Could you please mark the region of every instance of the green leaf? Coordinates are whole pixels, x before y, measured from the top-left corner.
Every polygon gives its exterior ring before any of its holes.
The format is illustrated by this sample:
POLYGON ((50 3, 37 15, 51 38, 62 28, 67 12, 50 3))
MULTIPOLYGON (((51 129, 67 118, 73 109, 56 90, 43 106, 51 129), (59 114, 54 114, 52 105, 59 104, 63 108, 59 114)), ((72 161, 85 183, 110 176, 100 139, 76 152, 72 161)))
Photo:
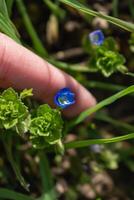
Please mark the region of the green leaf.
POLYGON ((43 1, 48 7, 54 15, 58 17, 60 19, 64 19, 66 14, 64 10, 63 9, 59 7, 60 6, 55 4, 57 3, 50 1, 52 0, 43 0, 43 1))
POLYGON ((18 119, 14 119, 10 121, 10 118, 8 121, 4 121, 3 124, 3 125, 5 129, 9 129, 13 127, 18 123, 18 119))
POLYGON ((52 115, 48 115, 50 114, 48 112, 46 116, 45 114, 45 117, 37 117, 32 119, 31 121, 30 128, 30 133, 31 131, 32 135, 37 136, 48 136, 50 134, 50 130, 49 129, 51 124, 49 123, 51 123, 52 115))
POLYGON ((0 11, 8 20, 9 18, 8 12, 5 0, 0 0, 0 11))
POLYGON ((49 105, 45 104, 40 106, 39 107, 37 110, 37 116, 43 116, 47 113, 52 113, 52 110, 49 105))
POLYGON ((54 132, 50 132, 48 136, 45 137, 46 142, 47 142, 52 145, 57 143, 61 137, 62 136, 61 132, 63 131, 61 130, 57 130, 57 132, 56 130, 54 134, 54 132))
POLYGON ((5 129, 9 129, 14 127, 15 126, 19 123, 24 122, 28 116, 28 109, 23 103, 18 95, 12 88, 9 88, 3 92, 0 97, 0 124, 2 124, 5 129))
MULTIPOLYGON (((5 0, 0 0, 0 30, 4 33, 6 34, 19 43, 20 43, 18 31, 17 30, 11 21, 9 17, 8 11, 7 7, 6 2, 5 0)), ((13 0, 10 0, 10 6, 12 1, 13 0)))
POLYGON ((45 140, 45 137, 41 136, 36 137, 32 136, 30 136, 30 140, 32 143, 33 148, 38 149, 42 149, 46 148, 50 146, 45 140))
POLYGON ((35 200, 33 198, 27 195, 22 194, 8 189, 2 188, 0 188, 0 198, 4 199, 2 198, 6 199, 15 200, 35 200))
POLYGON ((91 108, 88 109, 80 114, 76 119, 72 121, 70 125, 71 127, 80 123, 86 119, 88 117, 97 111, 110 104, 116 101, 124 96, 125 96, 131 93, 134 93, 134 85, 132 85, 125 89, 106 99, 102 101, 96 105, 91 108))
POLYGON ((122 73, 124 73, 128 71, 126 67, 123 65, 125 62, 125 58, 117 52, 111 51, 102 47, 98 47, 96 50, 95 57, 91 58, 90 64, 92 67, 93 68, 97 69, 97 71, 99 71, 106 77, 108 77, 115 72, 120 71, 122 73))
POLYGON ((12 12, 12 8, 13 6, 14 0, 6 0, 7 7, 9 16, 11 16, 12 12))
POLYGON ((2 98, 3 96, 5 100, 6 99, 8 101, 16 101, 18 99, 18 95, 15 91, 14 89, 10 88, 9 88, 5 90, 4 91, 2 94, 2 98))
POLYGON ((6 14, 6 16, 2 14, 4 13, 0 12, 0 31, 4 33, 10 37, 14 40, 19 43, 21 43, 19 39, 19 35, 16 28, 15 27, 12 23, 10 19, 6 17, 8 16, 6 14))
POLYGON ((90 15, 99 17, 108 21, 109 22, 118 26, 121 27, 121 28, 131 32, 134 32, 134 24, 127 22, 124 21, 120 19, 112 17, 102 13, 92 10, 86 7, 77 1, 75 0, 60 0, 61 2, 66 4, 82 12, 90 15))
POLYGON ((18 122, 15 128, 16 128, 16 132, 20 135, 22 135, 27 132, 28 132, 31 121, 31 115, 29 114, 26 119, 25 119, 22 121, 18 122))
POLYGON ((131 33, 131 35, 129 39, 129 43, 130 49, 133 53, 134 51, 134 33, 131 33))
POLYGON ((118 120, 111 117, 103 111, 99 111, 101 112, 97 112, 95 116, 95 120, 96 119, 100 121, 104 121, 103 122, 109 123, 114 127, 120 128, 120 130, 124 130, 133 132, 134 130, 134 126, 127 123, 121 120, 118 120))
MULTIPOLYGON (((7 134, 5 138, 3 138, 3 142, 5 149, 7 157, 9 161, 16 176, 19 182, 24 189, 29 192, 29 185, 25 180, 21 173, 20 167, 18 165, 14 159, 13 155, 13 151, 12 151, 14 143, 13 142, 12 138, 12 134, 7 134)), ((12 133, 14 132, 9 132, 12 133)))
POLYGON ((30 128, 29 126, 30 135, 30 139, 34 147, 39 148, 46 147, 49 145, 56 144, 62 136, 63 122, 61 116, 61 114, 59 110, 53 109, 49 106, 45 104, 40 106, 39 107, 37 111, 37 117, 33 118, 31 121, 30 128))
POLYGON ((134 133, 130 133, 126 135, 125 133, 125 135, 111 138, 101 139, 91 139, 87 140, 73 141, 65 144, 65 149, 78 148, 88 147, 89 145, 98 144, 107 144, 116 142, 120 142, 126 140, 133 139, 134 137, 134 133))
POLYGON ((54 183, 53 182, 53 178, 51 172, 51 171, 48 160, 46 153, 45 155, 44 152, 40 152, 39 157, 40 155, 40 164, 39 162, 40 168, 40 173, 42 181, 43 191, 43 193, 40 199, 41 200, 57 200, 57 196, 56 198, 57 195, 55 189, 54 183))
POLYGON ((116 41, 111 37, 109 37, 105 39, 103 44, 99 46, 93 45, 91 43, 87 37, 83 39, 83 47, 88 54, 90 55, 88 64, 89 66, 88 68, 90 72, 99 72, 103 74, 103 76, 108 77, 114 73, 119 71, 120 72, 124 74, 128 73, 128 69, 124 66, 125 60, 126 62, 125 57, 118 52, 118 47, 116 41))
POLYGON ((27 97, 29 97, 33 96, 33 89, 24 89, 20 94, 20 98, 23 99, 27 97))

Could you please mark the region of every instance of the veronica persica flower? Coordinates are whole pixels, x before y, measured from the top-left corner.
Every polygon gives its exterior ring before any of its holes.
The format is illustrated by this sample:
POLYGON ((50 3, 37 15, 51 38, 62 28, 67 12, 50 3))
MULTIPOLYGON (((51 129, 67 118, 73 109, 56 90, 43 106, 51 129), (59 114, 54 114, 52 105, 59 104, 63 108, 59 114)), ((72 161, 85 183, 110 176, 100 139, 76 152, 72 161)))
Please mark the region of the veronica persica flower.
POLYGON ((54 98, 54 103, 59 107, 64 109, 65 108, 69 107, 69 106, 74 104, 75 102, 75 94, 68 88, 64 88, 60 90, 56 93, 56 94, 54 98))
POLYGON ((89 37, 92 44, 97 45, 101 45, 104 41, 104 35, 102 31, 101 30, 97 30, 92 32, 89 34, 89 37))

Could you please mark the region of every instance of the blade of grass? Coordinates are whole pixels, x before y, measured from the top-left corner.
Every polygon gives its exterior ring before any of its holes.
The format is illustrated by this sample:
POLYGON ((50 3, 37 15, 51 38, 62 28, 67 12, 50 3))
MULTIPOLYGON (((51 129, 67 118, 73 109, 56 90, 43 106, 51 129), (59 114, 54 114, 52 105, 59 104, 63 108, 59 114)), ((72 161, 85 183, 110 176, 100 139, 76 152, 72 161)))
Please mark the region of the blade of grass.
POLYGON ((6 199, 15 200, 35 200, 31 197, 20 193, 7 189, 3 188, 0 188, 0 200, 2 197, 2 200, 6 199))
POLYGON ((52 58, 53 57, 48 57, 50 58, 47 58, 47 61, 61 69, 69 71, 74 71, 81 72, 85 73, 83 72, 87 73, 85 72, 90 72, 89 68, 86 66, 82 66, 78 64, 70 64, 60 61, 58 61, 52 58))
POLYGON ((8 12, 5 0, 0 0, 0 11, 8 20, 9 18, 8 12))
POLYGON ((92 10, 86 7, 77 1, 75 0, 60 0, 61 2, 66 4, 84 13, 86 13, 90 15, 99 17, 106 20, 111 23, 116 25, 122 28, 123 29, 128 30, 126 31, 134 32, 134 24, 127 22, 124 21, 120 19, 106 15, 102 13, 95 11, 92 10))
POLYGON ((5 140, 4 139, 3 137, 3 143, 6 153, 8 159, 17 178, 22 187, 26 190, 29 191, 29 184, 27 183, 22 175, 18 166, 14 160, 12 152, 12 141, 11 136, 5 140))
POLYGON ((134 130, 134 126, 131 125, 122 121, 115 119, 114 119, 106 114, 107 113, 102 112, 98 112, 95 116, 95 120, 96 119, 100 121, 107 122, 111 124, 116 127, 120 128, 126 131, 133 132, 134 130))
POLYGON ((77 148, 88 147, 89 145, 98 144, 107 144, 116 142, 120 142, 126 140, 133 139, 134 137, 134 133, 132 133, 125 135, 111 138, 101 139, 94 139, 84 140, 78 141, 74 141, 67 143, 65 143, 65 149, 77 148))
MULTIPOLYGON (((95 81, 89 80, 91 81, 83 81, 85 82, 81 84, 85 85, 85 87, 90 88, 100 89, 113 92, 118 92, 128 87, 126 86, 115 84, 110 83, 106 82, 95 81)), ((134 94, 130 94, 132 93, 128 94, 133 97, 134 97, 134 94)))
POLYGON ((113 15, 114 17, 118 17, 118 8, 119 0, 113 0, 112 3, 113 11, 113 15))
POLYGON ((40 158, 40 172, 42 180, 43 189, 43 193, 41 197, 38 199, 43 200, 54 200, 58 199, 56 197, 56 193, 54 188, 53 181, 51 173, 51 170, 49 166, 48 159, 45 153, 44 152, 40 152, 39 154, 40 158))
POLYGON ((23 0, 16 0, 17 6, 20 13, 22 17, 24 24, 29 35, 32 41, 34 48, 40 56, 44 57, 48 57, 48 54, 42 43, 37 34, 34 27, 28 14, 25 6, 23 2, 23 0))
POLYGON ((57 16, 58 18, 63 19, 64 19, 65 15, 65 11, 62 9, 60 7, 50 0, 44 0, 42 1, 46 4, 53 14, 57 16))
POLYGON ((112 103, 121 98, 122 98, 122 97, 134 92, 134 85, 132 85, 125 89, 106 99, 102 101, 95 106, 92 106, 94 107, 88 109, 80 114, 76 119, 72 120, 72 122, 70 122, 70 127, 74 126, 82 122, 83 121, 89 116, 102 108, 112 103))
POLYGON ((129 76, 134 77, 134 73, 130 72, 126 72, 128 73, 124 73, 129 76))
POLYGON ((129 0, 128 3, 129 9, 132 17, 134 20, 134 5, 133 0, 129 0))
POLYGON ((14 0, 6 0, 7 8, 9 16, 11 16, 12 12, 12 8, 13 6, 14 0))
POLYGON ((106 90, 110 91, 108 90, 115 92, 121 91, 122 90, 126 88, 125 86, 114 84, 106 82, 95 81, 89 80, 91 81, 87 81, 85 82, 84 80, 84 85, 89 88, 93 88, 102 89, 108 91, 106 90))
POLYGON ((18 33, 14 26, 10 20, 10 19, 7 18, 7 14, 6 16, 2 14, 4 13, 0 12, 0 31, 1 31, 6 34, 17 42, 20 43, 19 36, 18 38, 18 33))

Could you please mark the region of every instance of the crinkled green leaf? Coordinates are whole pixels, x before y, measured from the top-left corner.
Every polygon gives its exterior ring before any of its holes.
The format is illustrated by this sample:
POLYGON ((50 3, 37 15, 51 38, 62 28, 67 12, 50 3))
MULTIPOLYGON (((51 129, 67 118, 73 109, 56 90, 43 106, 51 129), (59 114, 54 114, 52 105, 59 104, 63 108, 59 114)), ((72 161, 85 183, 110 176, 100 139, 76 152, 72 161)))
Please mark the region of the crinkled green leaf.
POLYGON ((41 149, 46 148, 50 146, 50 144, 46 142, 45 137, 41 136, 37 137, 30 136, 30 139, 34 148, 39 149, 41 149))
POLYGON ((3 125, 5 129, 9 129, 13 127, 18 123, 18 119, 13 119, 10 121, 11 120, 3 121, 3 125))
POLYGON ((17 94, 12 88, 9 88, 3 91, 5 92, 2 93, 2 97, 4 97, 4 99, 11 101, 16 101, 18 99, 18 95, 17 94))
POLYGON ((41 136, 48 136, 50 133, 50 128, 52 115, 51 117, 48 112, 47 115, 44 117, 37 117, 33 119, 32 119, 30 127, 30 131, 33 135, 38 136, 36 135, 41 136))
POLYGON ((45 141, 49 143, 50 144, 56 144, 57 142, 57 140, 58 142, 62 135, 62 129, 60 130, 58 130, 54 132, 50 132, 50 133, 46 138, 45 136, 45 141))
POLYGON ((39 107, 37 110, 37 116, 44 116, 48 111, 48 113, 52 113, 52 110, 49 105, 45 104, 40 106, 39 107))
POLYGON ((0 123, 4 128, 9 129, 13 127, 19 123, 20 123, 25 120, 28 115, 28 110, 27 108, 20 99, 16 92, 11 88, 9 88, 3 92, 0 97, 0 123))
POLYGON ((104 47, 109 50, 114 51, 118 51, 118 48, 116 40, 112 37, 108 37, 104 40, 103 47, 104 47))
POLYGON ((27 97, 29 97, 33 96, 33 92, 32 94, 33 89, 24 89, 20 94, 20 98, 23 99, 27 97))
POLYGON ((91 55, 89 63, 89 68, 91 72, 100 72, 106 77, 108 77, 114 73, 120 71, 121 73, 125 73, 128 71, 126 67, 124 66, 125 60, 124 56, 118 53, 116 44, 114 40, 114 39, 109 38, 107 39, 106 39, 103 45, 99 46, 93 46, 90 51, 91 53, 91 55))
POLYGON ((24 134, 24 133, 28 132, 31 121, 31 118, 30 113, 25 120, 24 118, 24 120, 17 123, 16 128, 16 132, 20 135, 24 134))
POLYGON ((62 133, 63 123, 60 112, 59 110, 53 109, 47 105, 46 104, 39 106, 39 107, 37 111, 37 117, 36 117, 31 120, 30 129, 29 127, 30 133, 30 139, 34 147, 39 148, 41 148, 49 145, 54 144, 62 137, 62 133), (44 146, 43 144, 44 142, 44 146))

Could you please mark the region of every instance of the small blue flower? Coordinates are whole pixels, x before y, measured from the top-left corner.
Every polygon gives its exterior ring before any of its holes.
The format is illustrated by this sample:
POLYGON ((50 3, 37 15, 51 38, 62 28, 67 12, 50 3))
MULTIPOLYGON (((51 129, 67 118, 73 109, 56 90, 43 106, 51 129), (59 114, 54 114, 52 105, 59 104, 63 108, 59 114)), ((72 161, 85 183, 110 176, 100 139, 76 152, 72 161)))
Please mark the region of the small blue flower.
POLYGON ((75 94, 68 88, 64 88, 60 90, 56 93, 56 94, 54 98, 54 103, 59 107, 64 109, 65 108, 66 108, 75 103, 75 94))
POLYGON ((104 41, 104 35, 102 31, 101 30, 97 30, 92 32, 89 34, 89 37, 92 44, 99 45, 101 45, 104 41))

